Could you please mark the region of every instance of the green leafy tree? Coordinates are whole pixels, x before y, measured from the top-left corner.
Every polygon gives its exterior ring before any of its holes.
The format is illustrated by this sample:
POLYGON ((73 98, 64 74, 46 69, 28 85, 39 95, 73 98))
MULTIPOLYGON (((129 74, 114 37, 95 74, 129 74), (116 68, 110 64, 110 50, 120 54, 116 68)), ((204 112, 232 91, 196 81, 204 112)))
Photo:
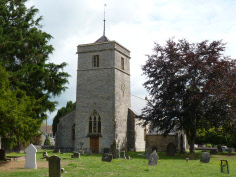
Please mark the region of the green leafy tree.
POLYGON ((76 101, 74 104, 72 101, 68 101, 66 107, 62 107, 62 108, 58 110, 56 115, 53 119, 53 123, 52 126, 53 130, 53 134, 54 136, 57 130, 57 125, 59 122, 61 117, 65 116, 67 114, 76 109, 76 101))
POLYGON ((50 140, 49 136, 46 136, 46 138, 44 142, 44 145, 48 145, 51 146, 50 140))
POLYGON ((18 89, 13 89, 15 90, 10 89, 8 74, 4 69, 0 63, 0 134, 1 138, 7 138, 11 141, 8 141, 11 149, 15 145, 20 141, 25 145, 33 136, 37 136, 37 132, 38 124, 40 125, 40 119, 35 119, 37 113, 41 108, 41 99, 37 100, 33 97, 26 96, 25 92, 18 89))
POLYGON ((229 57, 225 57, 221 54, 225 49, 225 45, 220 41, 214 41, 210 43, 206 41, 191 44, 187 41, 183 39, 176 42, 172 39, 169 39, 164 47, 156 43, 155 46, 153 55, 148 55, 148 59, 146 63, 142 68, 144 73, 148 79, 144 84, 145 88, 149 91, 150 99, 147 106, 143 111, 142 117, 146 118, 145 124, 149 124, 151 128, 157 127, 164 132, 164 137, 173 130, 184 130, 187 136, 190 147, 190 153, 194 153, 194 146, 197 130, 201 128, 209 129, 212 127, 217 127, 235 120, 235 103, 236 67, 235 60, 233 60, 229 57))
MULTIPOLYGON (((18 99, 22 99, 26 94, 28 99, 34 100, 35 104, 40 100, 40 109, 35 109, 34 114, 30 115, 34 120, 31 124, 35 123, 34 127, 34 131, 38 130, 43 120, 46 119, 46 110, 51 112, 55 110, 56 102, 50 100, 51 97, 61 94, 66 88, 65 84, 68 83, 67 79, 70 75, 63 70, 67 63, 55 64, 49 62, 49 55, 54 51, 52 45, 47 44, 52 37, 52 36, 43 31, 40 22, 42 17, 37 18, 35 17, 39 10, 34 7, 27 8, 25 4, 28 0, 1 0, 0 7, 0 62, 9 75, 9 83, 11 90, 21 90, 25 94, 17 94, 18 99)), ((9 124, 4 124, 5 129, 8 129, 9 124)))

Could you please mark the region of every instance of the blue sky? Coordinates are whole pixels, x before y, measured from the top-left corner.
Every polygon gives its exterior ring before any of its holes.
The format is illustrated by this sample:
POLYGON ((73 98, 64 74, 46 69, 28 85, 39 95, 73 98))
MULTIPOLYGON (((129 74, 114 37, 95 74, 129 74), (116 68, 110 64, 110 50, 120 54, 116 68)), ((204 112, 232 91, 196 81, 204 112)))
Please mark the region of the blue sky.
MULTIPOLYGON (((58 97, 51 99, 59 102, 57 109, 66 106, 66 102, 70 100, 74 102, 76 98, 76 75, 77 63, 76 46, 80 44, 92 43, 102 36, 103 32, 103 22, 104 4, 107 4, 106 9, 106 35, 110 40, 114 40, 127 48, 131 51, 131 94, 144 98, 148 94, 142 85, 145 81, 145 77, 142 74, 141 66, 145 64, 147 54, 152 54, 152 50, 155 42, 162 44, 171 37, 175 37, 176 40, 185 38, 191 43, 199 42, 205 40, 213 41, 214 40, 222 40, 227 43, 226 47, 225 55, 229 55, 233 58, 236 58, 236 0, 172 0, 149 0, 145 1, 141 0, 72 0, 29 0, 28 6, 36 5, 34 6, 39 9, 39 15, 43 16, 42 24, 44 25, 43 30, 55 37, 50 42, 55 48, 54 54, 50 56, 50 62, 57 63, 67 62, 68 66, 64 69, 72 76, 69 79, 68 89, 58 97)), ((57 111, 48 114, 48 125, 52 124, 52 120, 57 111)))

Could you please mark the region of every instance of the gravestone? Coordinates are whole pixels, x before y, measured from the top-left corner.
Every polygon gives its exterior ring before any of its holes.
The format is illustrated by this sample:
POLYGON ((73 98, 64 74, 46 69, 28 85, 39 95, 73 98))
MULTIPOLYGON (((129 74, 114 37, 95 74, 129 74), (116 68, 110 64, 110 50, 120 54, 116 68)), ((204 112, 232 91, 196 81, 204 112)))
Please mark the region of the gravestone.
POLYGON ((74 152, 73 158, 80 158, 80 153, 76 152, 74 152))
POLYGON ((116 149, 116 157, 119 158, 120 158, 120 150, 118 149, 116 149))
POLYGON ((112 155, 113 154, 104 153, 102 157, 102 161, 109 162, 111 162, 113 158, 112 155))
POLYGON ((104 148, 103 151, 103 153, 108 153, 109 154, 110 153, 110 149, 108 148, 104 148))
POLYGON ((79 153, 82 155, 84 155, 84 151, 83 150, 79 150, 79 153))
POLYGON ((176 152, 176 148, 174 144, 173 143, 169 143, 167 146, 167 150, 166 155, 169 156, 174 156, 176 152))
POLYGON ((145 149, 145 159, 149 159, 150 154, 152 153, 152 149, 149 147, 145 149))
POLYGON ((210 161, 210 154, 208 152, 204 152, 201 154, 201 158, 200 161, 204 163, 209 163, 210 161))
POLYGON ((47 158, 45 157, 49 155, 48 154, 46 150, 43 152, 43 158, 47 158))
POLYGON ((220 144, 218 145, 217 146, 218 152, 223 152, 223 150, 220 144))
POLYGON ((121 151, 120 157, 122 158, 126 158, 126 156, 125 151, 121 151))
POLYGON ((90 147, 88 150, 89 155, 93 155, 92 149, 90 147))
POLYGON ((28 169, 33 169, 31 168, 36 169, 37 169, 36 159, 36 155, 37 149, 33 146, 35 145, 31 144, 26 148, 25 152, 26 152, 25 164, 25 168, 28 169))
POLYGON ((221 147, 223 152, 227 151, 225 150, 227 149, 223 146, 221 147))
POLYGON ((215 147, 214 149, 210 149, 210 154, 217 154, 218 151, 215 147))
POLYGON ((55 155, 54 155, 50 157, 49 157, 48 161, 49 163, 49 177, 61 177, 61 168, 60 159, 61 161, 60 157, 59 157, 55 155))
POLYGON ((149 161, 148 165, 157 165, 158 161, 158 155, 156 151, 157 150, 154 150, 149 157, 149 161))
POLYGON ((6 153, 4 149, 0 149, 0 160, 5 160, 6 158, 6 153))
POLYGON ((114 138, 113 144, 111 146, 111 151, 114 159, 120 158, 118 157, 117 156, 117 142, 114 138))
POLYGON ((231 154, 232 153, 232 149, 230 148, 228 148, 228 154, 231 154))

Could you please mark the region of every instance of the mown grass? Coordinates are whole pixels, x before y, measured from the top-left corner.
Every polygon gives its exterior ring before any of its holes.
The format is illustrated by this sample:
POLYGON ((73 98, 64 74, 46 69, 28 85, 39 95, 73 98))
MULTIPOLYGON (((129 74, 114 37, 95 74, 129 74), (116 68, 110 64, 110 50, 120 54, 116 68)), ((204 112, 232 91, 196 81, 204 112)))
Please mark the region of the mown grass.
MULTIPOLYGON (((58 155, 61 159, 61 167, 65 169, 66 173, 61 174, 64 177, 91 176, 130 176, 141 177, 145 176, 150 177, 154 176, 163 177, 187 177, 191 176, 196 177, 206 177, 236 176, 236 156, 235 152, 231 157, 227 153, 223 153, 215 155, 211 155, 210 163, 200 163, 200 157, 201 151, 196 151, 195 159, 188 162, 185 160, 188 156, 188 154, 177 154, 173 157, 167 156, 166 157, 165 152, 158 152, 159 157, 158 166, 148 166, 148 159, 144 159, 144 152, 128 152, 127 155, 131 156, 131 160, 119 159, 113 159, 111 163, 101 161, 102 155, 100 154, 88 155, 84 155, 79 159, 71 158, 71 153, 67 153, 63 154, 53 153, 49 149, 48 153, 50 157, 52 154, 58 155), (220 160, 229 160, 230 174, 222 174, 220 171, 220 160)), ((0 172, 0 177, 21 177, 25 176, 34 177, 48 177, 48 167, 38 167, 38 169, 23 169, 23 168, 11 170, 11 169, 0 172)), ((49 163, 44 159, 42 159, 43 150, 37 152, 37 162, 49 163)), ((13 153, 10 155, 19 155, 13 153)))

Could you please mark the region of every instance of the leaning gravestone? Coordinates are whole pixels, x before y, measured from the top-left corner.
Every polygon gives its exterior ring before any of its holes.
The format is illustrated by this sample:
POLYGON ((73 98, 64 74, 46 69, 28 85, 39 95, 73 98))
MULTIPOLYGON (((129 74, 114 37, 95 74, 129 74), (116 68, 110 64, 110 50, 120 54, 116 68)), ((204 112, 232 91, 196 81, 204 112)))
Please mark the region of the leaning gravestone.
POLYGON ((61 177, 61 168, 60 159, 61 161, 60 157, 59 157, 55 155, 54 155, 50 157, 49 157, 48 161, 49 163, 49 177, 61 177))
POLYGON ((125 151, 121 151, 121 153, 120 157, 122 158, 126 158, 126 156, 125 151))
POLYGON ((37 169, 36 158, 36 154, 37 150, 34 146, 33 144, 30 144, 26 149, 25 151, 26 153, 25 167, 26 169, 30 169, 34 168, 32 169, 37 169))
POLYGON ((145 149, 145 159, 148 159, 151 153, 152 153, 152 149, 149 147, 145 149))
POLYGON ((210 154, 217 154, 218 150, 215 148, 211 149, 210 150, 210 154))
POLYGON ((217 146, 218 152, 223 152, 223 150, 220 144, 218 145, 217 146))
POLYGON ((111 151, 114 159, 120 158, 117 156, 117 142, 114 138, 113 143, 111 146, 111 151))
POLYGON ((102 157, 102 161, 109 162, 111 162, 113 158, 112 155, 113 154, 104 153, 102 157))
POLYGON ((80 153, 76 152, 74 152, 73 158, 80 158, 80 153))
POLYGON ((149 161, 148 165, 157 165, 158 161, 158 155, 155 149, 149 157, 149 161))
POLYGON ((210 159, 210 154, 207 152, 203 152, 201 156, 201 157, 200 161, 204 163, 209 163, 210 159))
POLYGON ((108 148, 104 148, 103 151, 103 153, 110 153, 110 149, 108 148))
POLYGON ((167 156, 174 156, 176 152, 176 148, 174 144, 173 143, 169 143, 167 146, 167 153, 166 151, 167 156))
POLYGON ((5 160, 6 158, 6 153, 4 149, 0 149, 0 160, 5 160))

